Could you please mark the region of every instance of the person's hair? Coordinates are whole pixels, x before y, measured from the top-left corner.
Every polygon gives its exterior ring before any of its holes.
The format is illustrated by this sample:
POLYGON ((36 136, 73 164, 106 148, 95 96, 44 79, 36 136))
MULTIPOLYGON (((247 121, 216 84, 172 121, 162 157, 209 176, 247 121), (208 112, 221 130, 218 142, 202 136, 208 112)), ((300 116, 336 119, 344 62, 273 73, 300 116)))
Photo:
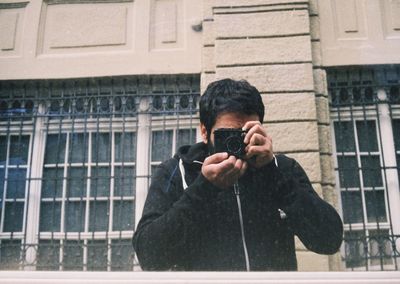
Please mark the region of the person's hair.
POLYGON ((234 113, 250 115, 256 114, 259 118, 259 120, 262 124, 264 117, 264 105, 259 91, 245 80, 238 81, 230 79, 224 79, 210 83, 200 99, 200 121, 205 127, 210 138, 210 132, 216 121, 217 116, 224 113, 234 113))

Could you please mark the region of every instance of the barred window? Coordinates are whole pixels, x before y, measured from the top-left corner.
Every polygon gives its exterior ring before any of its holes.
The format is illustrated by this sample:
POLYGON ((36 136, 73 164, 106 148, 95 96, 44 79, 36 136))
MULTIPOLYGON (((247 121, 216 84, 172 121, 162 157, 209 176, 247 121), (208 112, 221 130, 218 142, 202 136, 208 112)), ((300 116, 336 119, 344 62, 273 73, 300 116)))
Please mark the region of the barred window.
POLYGON ((398 263, 400 255, 400 230, 399 167, 400 99, 399 93, 400 83, 400 70, 398 66, 380 66, 372 68, 344 68, 328 69, 329 94, 331 102, 332 129, 334 134, 334 147, 336 167, 336 184, 339 189, 343 220, 345 225, 344 245, 342 254, 345 265, 348 269, 383 270, 398 269, 398 263))
POLYGON ((180 76, 125 77, 67 80, 35 81, 6 81, 0 83, 0 263, 0 269, 77 270, 129 271, 137 267, 131 242, 135 226, 139 219, 146 195, 152 168, 173 155, 179 146, 196 142, 198 119, 197 109, 199 94, 199 77, 195 75, 180 76))

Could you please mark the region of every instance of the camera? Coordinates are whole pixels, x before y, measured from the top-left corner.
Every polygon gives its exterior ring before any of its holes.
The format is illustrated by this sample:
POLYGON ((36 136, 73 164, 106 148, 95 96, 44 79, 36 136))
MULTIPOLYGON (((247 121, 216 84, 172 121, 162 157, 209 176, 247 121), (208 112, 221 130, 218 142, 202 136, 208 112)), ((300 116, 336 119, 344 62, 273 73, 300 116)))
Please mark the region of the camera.
POLYGON ((246 131, 244 131, 240 128, 222 128, 214 130, 214 142, 215 152, 226 152, 230 155, 236 156, 234 157, 238 158, 243 159, 245 155, 245 149, 246 145, 244 142, 244 138, 246 134, 246 131))

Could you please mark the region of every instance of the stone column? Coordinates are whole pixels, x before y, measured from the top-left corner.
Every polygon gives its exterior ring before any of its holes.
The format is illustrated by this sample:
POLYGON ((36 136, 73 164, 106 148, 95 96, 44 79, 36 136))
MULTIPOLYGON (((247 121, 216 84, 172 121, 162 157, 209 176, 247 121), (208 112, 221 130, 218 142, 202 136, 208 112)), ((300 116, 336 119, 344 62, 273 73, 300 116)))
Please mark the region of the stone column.
MULTIPOLYGON (((323 71, 313 67, 319 65, 319 50, 317 39, 314 34, 318 27, 313 27, 310 22, 314 17, 315 1, 290 0, 203 0, 204 9, 203 30, 202 73, 202 92, 209 82, 222 78, 245 79, 257 87, 261 93, 266 107, 265 126, 273 138, 275 153, 284 153, 296 159, 306 171, 317 193, 331 202, 337 197, 333 196, 333 170, 321 164, 330 164, 331 156, 329 132, 329 121, 326 86, 320 91, 320 84, 324 84, 325 78, 316 77, 323 71)), ((299 270, 325 270, 336 269, 334 258, 308 252, 300 241, 296 240, 299 270)))

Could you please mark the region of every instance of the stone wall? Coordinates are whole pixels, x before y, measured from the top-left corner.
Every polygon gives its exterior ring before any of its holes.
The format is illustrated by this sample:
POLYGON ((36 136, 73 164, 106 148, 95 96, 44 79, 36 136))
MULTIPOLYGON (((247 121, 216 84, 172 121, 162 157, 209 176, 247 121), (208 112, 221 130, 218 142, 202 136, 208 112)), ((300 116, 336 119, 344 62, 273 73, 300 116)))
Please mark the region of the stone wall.
MULTIPOLYGON (((255 1, 237 0, 204 0, 202 68, 202 92, 209 82, 222 78, 245 79, 258 88, 262 95, 266 110, 265 125, 274 142, 274 152, 284 153, 300 162, 307 173, 317 193, 335 206, 337 197, 334 193, 333 172, 331 161, 331 147, 329 129, 329 119, 325 72, 321 68, 321 53, 320 49, 317 5, 316 1, 259 0, 255 1)), ((339 269, 338 256, 329 257, 308 252, 300 241, 296 240, 299 271, 334 270, 339 269)))

